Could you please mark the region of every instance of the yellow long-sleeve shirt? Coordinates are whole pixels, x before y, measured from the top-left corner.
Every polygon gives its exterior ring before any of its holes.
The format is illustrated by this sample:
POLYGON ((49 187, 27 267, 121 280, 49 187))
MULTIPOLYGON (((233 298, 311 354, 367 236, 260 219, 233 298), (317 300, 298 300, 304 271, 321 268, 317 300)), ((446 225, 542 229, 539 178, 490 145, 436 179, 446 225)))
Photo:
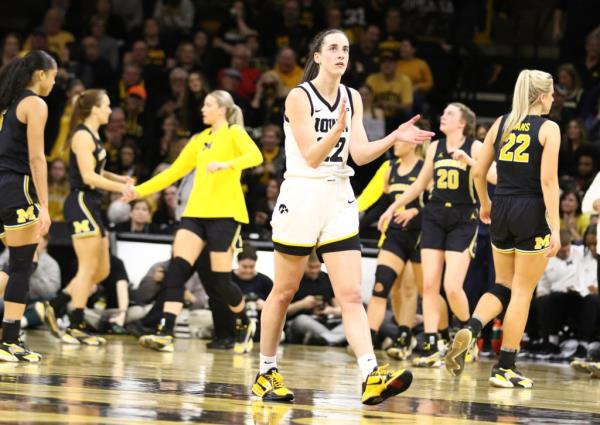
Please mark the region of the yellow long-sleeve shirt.
POLYGON ((248 168, 259 165, 263 160, 259 149, 243 128, 237 125, 224 125, 213 134, 209 128, 198 134, 193 136, 172 165, 167 169, 146 182, 136 187, 137 192, 143 197, 161 190, 185 176, 195 168, 196 172, 193 186, 189 199, 182 216, 187 217, 212 218, 226 218, 231 217, 236 221, 242 223, 249 223, 248 214, 240 181, 242 170, 248 168), (206 169, 207 164, 214 161, 231 163, 231 168, 208 173, 206 169))
POLYGON ((362 212, 366 210, 378 200, 384 192, 386 180, 386 175, 392 162, 389 160, 383 163, 360 195, 357 200, 359 212, 362 212))
POLYGON ((428 64, 423 60, 418 58, 414 58, 410 60, 398 60, 396 71, 402 73, 409 77, 413 85, 413 88, 426 92, 430 91, 433 86, 433 78, 431 70, 428 64))

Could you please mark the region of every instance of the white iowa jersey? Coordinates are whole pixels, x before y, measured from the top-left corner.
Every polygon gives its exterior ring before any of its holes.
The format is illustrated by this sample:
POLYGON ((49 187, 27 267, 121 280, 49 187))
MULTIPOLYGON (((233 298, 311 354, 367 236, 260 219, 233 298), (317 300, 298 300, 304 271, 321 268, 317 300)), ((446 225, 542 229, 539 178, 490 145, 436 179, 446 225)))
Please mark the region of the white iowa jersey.
POLYGON ((339 115, 339 110, 342 98, 347 97, 346 107, 347 111, 346 118, 347 122, 346 127, 337 143, 322 163, 316 168, 309 166, 302 155, 293 134, 287 116, 284 116, 285 150, 286 154, 286 169, 285 178, 296 177, 302 177, 317 178, 331 176, 352 176, 354 171, 347 163, 349 152, 349 138, 351 130, 351 121, 353 113, 353 104, 350 90, 344 85, 340 84, 335 102, 332 106, 324 99, 311 82, 304 82, 298 86, 307 93, 310 101, 312 120, 317 138, 317 143, 327 134, 336 122, 339 115))

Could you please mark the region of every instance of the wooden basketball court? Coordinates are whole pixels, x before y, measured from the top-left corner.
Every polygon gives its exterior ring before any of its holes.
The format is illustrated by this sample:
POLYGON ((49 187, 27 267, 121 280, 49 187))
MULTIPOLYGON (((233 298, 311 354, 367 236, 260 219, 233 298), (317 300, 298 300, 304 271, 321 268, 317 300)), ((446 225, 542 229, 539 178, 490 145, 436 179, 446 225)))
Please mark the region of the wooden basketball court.
MULTIPOLYGON (((177 340, 175 353, 160 353, 141 348, 133 337, 113 337, 105 347, 86 347, 62 345, 46 331, 28 332, 27 344, 45 355, 41 365, 0 363, 0 423, 139 424, 207 423, 212 424, 424 424, 545 423, 568 424, 600 423, 600 380, 577 374, 567 366, 535 363, 521 363, 521 369, 536 382, 533 390, 499 389, 490 387, 487 382, 491 361, 483 361, 468 368, 460 379, 451 379, 444 369, 412 369, 415 377, 412 387, 405 393, 378 406, 368 407, 360 404, 360 380, 355 360, 345 349, 290 345, 281 347, 280 369, 297 396, 294 404, 265 403, 250 395, 249 389, 257 370, 258 356, 256 347, 252 355, 240 356, 228 351, 206 349, 204 340, 177 340)), ((379 361, 388 361, 383 353, 378 353, 379 361)))

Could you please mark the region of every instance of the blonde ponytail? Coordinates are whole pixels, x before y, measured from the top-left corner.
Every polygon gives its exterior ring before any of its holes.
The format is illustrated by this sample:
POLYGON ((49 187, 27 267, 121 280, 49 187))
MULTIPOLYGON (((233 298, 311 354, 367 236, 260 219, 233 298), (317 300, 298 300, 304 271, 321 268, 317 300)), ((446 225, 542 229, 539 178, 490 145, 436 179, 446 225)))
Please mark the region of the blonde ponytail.
POLYGON ((516 82, 513 95, 512 108, 509 114, 502 130, 502 134, 501 141, 504 142, 513 129, 524 120, 529 113, 531 107, 538 101, 540 94, 550 92, 553 84, 552 76, 545 72, 537 70, 531 70, 525 69, 520 72, 516 82))
POLYGON ((233 125, 236 124, 242 127, 244 127, 243 113, 240 107, 234 103, 232 96, 227 91, 221 90, 215 90, 207 94, 215 99, 220 107, 225 107, 226 109, 225 117, 229 125, 233 125))
POLYGON ((232 108, 227 108, 227 112, 226 115, 229 125, 232 125, 236 124, 241 127, 244 127, 244 123, 243 114, 241 109, 237 104, 233 104, 232 108))

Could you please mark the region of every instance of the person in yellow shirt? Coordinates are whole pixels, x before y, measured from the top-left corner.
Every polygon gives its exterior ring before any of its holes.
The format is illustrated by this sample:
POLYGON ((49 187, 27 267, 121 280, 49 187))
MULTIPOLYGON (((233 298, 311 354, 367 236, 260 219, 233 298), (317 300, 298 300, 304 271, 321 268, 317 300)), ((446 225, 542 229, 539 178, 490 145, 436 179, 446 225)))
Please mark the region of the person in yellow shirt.
POLYGON ((300 84, 303 73, 303 69, 298 65, 295 51, 289 47, 282 48, 277 56, 276 62, 273 70, 276 72, 285 87, 287 91, 285 94, 290 90, 300 84))
POLYGON ((393 128, 397 126, 397 122, 402 121, 405 116, 411 112, 413 104, 413 87, 410 78, 396 71, 396 54, 392 51, 384 50, 379 54, 380 66, 380 73, 371 74, 367 79, 366 84, 372 89, 374 96, 375 104, 380 107, 385 111, 387 128, 393 128))
POLYGON ((245 305, 242 292, 230 279, 235 244, 239 242, 240 223, 248 223, 249 219, 240 180, 242 170, 262 164, 263 159, 259 149, 244 129, 242 113, 228 92, 217 89, 206 96, 202 110, 203 122, 211 127, 193 136, 171 166, 148 181, 134 188, 136 197, 144 197, 168 187, 195 169, 194 183, 173 244, 173 256, 165 275, 165 302, 162 319, 156 333, 140 337, 140 343, 145 347, 165 352, 173 352, 173 336, 175 321, 183 306, 184 284, 194 272, 194 267, 203 249, 210 251, 210 261, 215 287, 237 317, 236 342, 234 350, 240 354, 251 350, 252 338, 256 328, 254 322, 249 321, 245 313, 245 305))
POLYGON ((400 43, 400 47, 399 52, 400 58, 397 63, 396 71, 409 77, 413 85, 414 91, 421 93, 426 93, 430 91, 433 86, 433 78, 431 70, 427 62, 422 59, 415 57, 416 50, 412 42, 409 38, 404 38, 400 43))
MULTIPOLYGON (((50 8, 46 13, 42 25, 43 30, 47 36, 48 42, 48 50, 56 55, 60 57, 67 44, 75 42, 75 37, 69 32, 62 29, 64 18, 58 9, 54 8, 50 8)), ((25 50, 31 50, 31 35, 25 42, 23 48, 25 50)))
POLYGON ((585 231, 589 225, 590 221, 590 215, 581 212, 581 199, 575 190, 566 190, 561 194, 560 201, 560 228, 568 230, 573 241, 582 241, 585 231))

